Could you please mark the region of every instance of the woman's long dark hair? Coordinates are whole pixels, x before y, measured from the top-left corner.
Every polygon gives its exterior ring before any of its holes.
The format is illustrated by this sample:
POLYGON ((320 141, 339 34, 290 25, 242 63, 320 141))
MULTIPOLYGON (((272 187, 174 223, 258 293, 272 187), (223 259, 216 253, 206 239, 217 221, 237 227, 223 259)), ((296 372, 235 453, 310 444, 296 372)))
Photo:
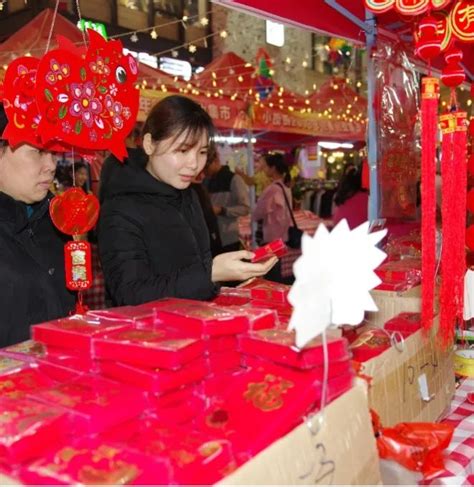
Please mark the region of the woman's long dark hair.
POLYGON ((363 191, 362 186, 361 170, 355 167, 348 170, 346 174, 342 177, 337 191, 334 200, 337 206, 340 206, 352 197, 359 192, 363 191))
POLYGON ((263 156, 268 167, 273 167, 283 178, 286 185, 291 179, 288 167, 286 163, 283 155, 279 153, 268 153, 263 156))
POLYGON ((165 98, 156 104, 150 112, 146 120, 142 129, 142 136, 149 133, 154 142, 160 142, 172 137, 174 142, 181 134, 186 133, 187 140, 193 146, 199 139, 203 132, 207 134, 209 139, 208 158, 208 162, 210 162, 210 157, 215 154, 214 145, 215 128, 211 118, 207 112, 197 103, 187 97, 178 95, 173 95, 165 98))

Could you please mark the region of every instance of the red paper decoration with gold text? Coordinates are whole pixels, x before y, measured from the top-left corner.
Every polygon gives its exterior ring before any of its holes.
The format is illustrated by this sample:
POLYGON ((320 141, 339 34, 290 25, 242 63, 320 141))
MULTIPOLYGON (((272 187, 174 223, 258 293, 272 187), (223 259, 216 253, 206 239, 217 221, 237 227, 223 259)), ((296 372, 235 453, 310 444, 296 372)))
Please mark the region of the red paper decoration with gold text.
POLYGON ((65 276, 67 288, 73 291, 82 291, 91 287, 92 283, 91 246, 87 241, 68 241, 65 246, 65 276))
POLYGON ((453 0, 365 0, 365 5, 367 9, 380 14, 388 11, 393 8, 400 14, 414 16, 422 14, 431 9, 440 9, 446 7, 453 0))
POLYGON ((63 194, 55 196, 52 200, 49 208, 52 221, 57 228, 65 234, 74 236, 86 233, 93 228, 97 221, 99 214, 99 201, 94 195, 85 193, 81 188, 74 187, 65 191, 63 194))
POLYGON ((109 150, 121 161, 127 154, 124 140, 134 126, 138 110, 139 92, 135 87, 138 71, 137 63, 131 55, 123 55, 121 41, 106 41, 100 34, 88 29, 90 42, 87 51, 83 48, 79 49, 67 39, 58 36, 59 47, 46 53, 40 61, 38 67, 36 87, 36 101, 43 116, 39 124, 38 131, 43 141, 49 141, 58 138, 71 146, 94 150, 109 150))
POLYGON ((474 0, 458 0, 454 5, 451 11, 449 18, 451 28, 454 35, 463 42, 471 43, 474 42, 474 0))

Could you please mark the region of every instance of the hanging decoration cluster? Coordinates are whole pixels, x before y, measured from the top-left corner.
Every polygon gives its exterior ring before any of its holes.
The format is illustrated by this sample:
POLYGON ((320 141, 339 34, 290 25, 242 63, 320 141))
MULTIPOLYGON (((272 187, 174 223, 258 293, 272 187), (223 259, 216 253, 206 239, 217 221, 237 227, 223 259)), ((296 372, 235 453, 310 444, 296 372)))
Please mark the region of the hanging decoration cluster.
MULTIPOLYGON (((365 0, 366 8, 378 14, 393 9, 400 14, 410 16, 427 15, 417 22, 413 35, 416 55, 428 64, 428 71, 431 72, 431 62, 443 52, 445 63, 441 76, 441 82, 452 90, 447 113, 443 114, 439 120, 442 131, 442 193, 441 208, 442 220, 441 283, 440 298, 441 310, 440 323, 442 340, 447 344, 453 338, 455 323, 463 319, 463 282, 465 270, 467 159, 467 126, 466 113, 459 111, 455 88, 464 82, 466 77, 462 64, 463 53, 455 43, 474 43, 474 0, 365 0)), ((436 193, 435 189, 439 86, 439 81, 430 75, 422 80, 421 118, 422 122, 422 265, 423 281, 422 296, 423 300, 422 321, 425 328, 432 327, 436 272, 436 193)), ((474 247, 474 228, 467 233, 468 241, 471 233, 474 247)))

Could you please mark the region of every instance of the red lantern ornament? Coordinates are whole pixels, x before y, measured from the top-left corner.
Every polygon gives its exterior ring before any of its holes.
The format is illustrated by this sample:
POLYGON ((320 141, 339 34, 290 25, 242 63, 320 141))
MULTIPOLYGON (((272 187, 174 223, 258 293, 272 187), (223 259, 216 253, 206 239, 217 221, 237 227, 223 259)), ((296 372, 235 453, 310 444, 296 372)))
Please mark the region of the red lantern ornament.
POLYGON ((441 51, 442 38, 438 33, 437 20, 431 16, 427 16, 420 21, 416 35, 415 52, 417 56, 426 61, 429 61, 436 57, 441 51))
POLYGON ((85 193, 81 188, 74 187, 65 191, 63 194, 55 196, 51 201, 49 210, 51 218, 55 226, 62 232, 70 236, 80 235, 86 233, 93 228, 97 221, 99 214, 99 201, 94 195, 85 193))
POLYGON ((470 225, 466 230, 466 246, 467 246, 469 250, 474 251, 474 225, 470 225))
POLYGON ((464 70, 460 64, 462 60, 463 54, 461 50, 456 48, 451 48, 445 55, 445 59, 447 64, 442 71, 441 80, 445 86, 453 88, 461 84, 465 79, 465 74, 464 70))
POLYGON ((66 243, 65 248, 65 259, 66 285, 69 290, 78 291, 78 301, 75 312, 81 314, 86 310, 82 304, 82 291, 91 287, 92 283, 91 246, 87 241, 81 241, 79 236, 91 230, 97 222, 100 205, 98 199, 92 194, 88 195, 80 188, 74 187, 67 190, 61 195, 54 197, 50 204, 50 215, 54 225, 63 233, 73 236, 74 240, 66 243))
POLYGON ((474 214, 474 189, 472 189, 467 193, 467 197, 466 201, 467 205, 466 205, 469 212, 473 214, 474 214))

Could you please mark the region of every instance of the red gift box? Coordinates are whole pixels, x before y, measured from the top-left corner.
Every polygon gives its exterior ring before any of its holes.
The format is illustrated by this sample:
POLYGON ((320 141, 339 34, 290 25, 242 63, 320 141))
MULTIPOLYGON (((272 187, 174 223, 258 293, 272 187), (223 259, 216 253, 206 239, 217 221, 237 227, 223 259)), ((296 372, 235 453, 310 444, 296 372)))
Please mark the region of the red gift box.
POLYGON ((416 281, 402 280, 385 280, 375 288, 375 290, 382 291, 389 291, 402 292, 406 291, 419 284, 420 283, 416 281))
POLYGON ((375 272, 383 281, 407 281, 418 282, 421 278, 421 259, 404 259, 402 260, 385 262, 376 269, 375 272))
POLYGON ((197 338, 189 337, 178 331, 162 327, 153 329, 128 329, 110 333, 93 341, 93 353, 95 358, 121 361, 121 362, 153 368, 160 367, 170 369, 176 369, 181 367, 186 363, 202 355, 204 351, 203 341, 197 338))
POLYGON ((260 278, 254 278, 242 285, 242 288, 250 290, 251 295, 251 299, 267 301, 289 305, 287 297, 291 286, 270 281, 260 278))
POLYGON ((86 356, 82 350, 76 355, 72 349, 61 349, 49 346, 46 357, 38 358, 37 363, 40 369, 56 380, 63 382, 71 380, 79 375, 95 371, 95 364, 88 354, 86 356))
POLYGON ((251 298, 249 289, 241 288, 221 287, 218 296, 211 302, 217 305, 226 306, 241 306, 245 304, 249 303, 251 298))
POLYGON ((255 254, 254 255, 251 261, 254 263, 269 259, 274 256, 279 257, 279 258, 287 254, 288 249, 282 239, 277 239, 261 247, 257 248, 251 251, 255 254))
POLYGON ((42 372, 36 367, 27 367, 29 366, 19 369, 10 369, 10 373, 5 373, 0 376, 0 397, 8 397, 12 399, 17 399, 23 397, 28 393, 54 386, 56 383, 50 376, 42 372))
POLYGON ((278 320, 278 316, 275 310, 271 309, 256 307, 251 304, 248 304, 235 309, 245 315, 248 321, 248 330, 257 330, 273 328, 275 327, 278 320))
POLYGON ((29 366, 29 363, 22 358, 10 355, 0 352, 0 376, 14 371, 18 371, 24 368, 29 366))
POLYGON ((236 336, 230 335, 223 335, 221 336, 217 336, 209 337, 203 340, 206 354, 217 352, 236 351, 238 347, 238 340, 236 336))
POLYGON ((5 397, 0 397, 0 456, 9 461, 22 462, 44 454, 47 449, 64 440, 68 429, 67 417, 64 410, 47 405, 25 398, 10 399, 5 397))
POLYGON ((384 329, 390 332, 398 332, 405 338, 406 338, 420 329, 421 329, 421 317, 420 313, 409 312, 401 313, 388 321, 384 325, 384 329))
POLYGON ((28 340, 5 348, 2 350, 10 355, 19 357, 22 360, 29 360, 34 361, 36 358, 46 356, 46 349, 45 345, 32 340, 28 340))
MULTIPOLYGON (((329 380, 352 372, 353 368, 352 367, 351 357, 349 354, 342 359, 334 361, 331 360, 328 364, 327 376, 329 380)), ((251 368, 256 368, 268 365, 272 363, 270 360, 252 356, 244 356, 243 361, 244 366, 251 368)), ((314 376, 316 380, 323 381, 324 377, 324 365, 320 365, 309 369, 299 369, 302 371, 306 371, 314 376)))
POLYGON ((209 374, 226 371, 232 371, 241 367, 242 356, 239 352, 233 351, 229 351, 225 352, 218 352, 210 354, 207 358, 207 366, 209 374))
POLYGON ((45 344, 48 346, 72 349, 76 351, 90 351, 92 337, 96 337, 112 331, 131 327, 130 325, 121 323, 116 320, 111 320, 90 316, 72 316, 74 317, 60 319, 32 326, 32 336, 34 340, 45 344))
POLYGON ((361 334, 351 345, 351 349, 353 356, 353 360, 360 362, 366 361, 380 354, 391 346, 390 336, 386 331, 379 329, 372 329, 361 334))
MULTIPOLYGON (((156 309, 157 317, 165 326, 171 326, 188 333, 204 335, 230 335, 242 332, 248 330, 248 319, 240 312, 236 311, 232 308, 223 308, 211 303, 181 299, 169 299, 163 301, 162 305, 156 309)), ((156 326, 160 330, 160 323, 156 326)))
POLYGON ((187 363, 181 368, 176 370, 156 369, 146 369, 117 362, 105 361, 101 361, 99 365, 101 374, 107 377, 114 379, 119 382, 127 383, 154 393, 159 394, 202 380, 208 373, 207 361, 203 358, 199 358, 187 363))
POLYGON ((169 462, 163 458, 155 458, 130 449, 126 446, 104 440, 84 438, 72 443, 62 445, 43 458, 39 459, 20 470, 19 475, 22 481, 26 484, 95 485, 170 485, 172 478, 169 462))
POLYGON ((87 312, 87 316, 91 316, 116 321, 120 323, 126 323, 138 328, 149 327, 153 327, 156 320, 156 316, 153 305, 151 305, 156 301, 136 306, 126 306, 100 310, 91 310, 87 312))
POLYGON ((145 418, 127 423, 124 427, 116 428, 106 436, 113 440, 128 445, 133 445, 134 449, 153 457, 166 457, 170 462, 173 472, 173 483, 183 485, 195 484, 212 485, 226 475, 233 464, 234 460, 229 442, 188 428, 175 426, 171 427, 164 422, 153 418, 145 418))
MULTIPOLYGON (((242 353, 266 358, 278 363, 302 369, 308 369, 316 366, 320 366, 323 362, 323 350, 321 338, 317 337, 307 344, 302 350, 295 346, 295 335, 294 331, 273 329, 255 331, 239 337, 239 345, 242 353)), ((329 361, 344 360, 348 355, 348 350, 347 341, 343 338, 328 338, 327 343, 328 347, 329 361)))
POLYGON ((47 404, 67 409, 70 414, 73 431, 93 433, 102 431, 109 427, 137 416, 146 408, 146 397, 143 391, 113 381, 90 375, 83 375, 77 379, 67 383, 57 385, 46 390, 38 391, 30 397, 47 404))
MULTIPOLYGON (((247 369, 241 367, 232 371, 218 371, 204 379, 198 389, 197 394, 206 399, 213 396, 220 395, 225 390, 241 376, 247 373, 247 369)), ((245 359, 242 356, 242 361, 245 359)))
POLYGON ((291 317, 293 310, 292 306, 288 303, 284 304, 285 303, 273 302, 268 300, 256 299, 252 299, 250 303, 251 307, 259 308, 268 309, 274 310, 277 314, 279 318, 291 317))
POLYGON ((160 396, 150 396, 149 399, 150 408, 147 410, 148 414, 166 423, 175 425, 182 424, 187 424, 204 411, 206 403, 205 398, 201 395, 197 394, 193 392, 185 401, 179 399, 171 400, 167 400, 167 404, 164 406, 160 396))
MULTIPOLYGON (((211 405, 194 422, 197 429, 212 435, 228 439, 231 443, 235 454, 245 453, 249 457, 253 456, 299 424, 307 414, 319 406, 321 394, 321 384, 310 371, 301 371, 271 364, 256 368, 239 375, 217 396, 210 398, 211 405)), ((328 400, 346 390, 352 383, 353 373, 348 373, 328 387, 328 400)))

